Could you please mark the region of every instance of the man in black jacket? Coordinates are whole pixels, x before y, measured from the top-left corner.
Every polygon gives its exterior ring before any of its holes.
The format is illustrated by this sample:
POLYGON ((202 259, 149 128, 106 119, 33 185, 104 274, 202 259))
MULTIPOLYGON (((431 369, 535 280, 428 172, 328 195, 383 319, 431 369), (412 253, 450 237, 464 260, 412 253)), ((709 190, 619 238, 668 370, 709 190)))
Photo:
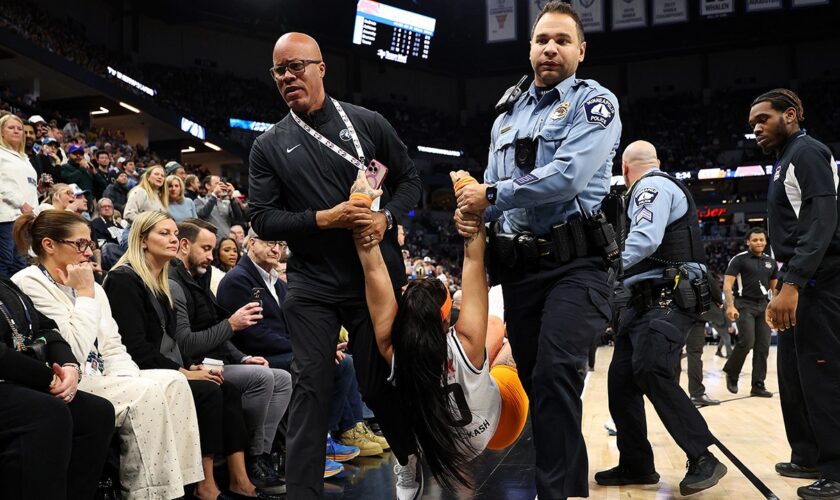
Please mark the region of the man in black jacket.
POLYGON ((840 209, 837 166, 829 148, 809 136, 799 127, 804 118, 804 108, 797 94, 787 89, 774 89, 753 100, 749 115, 749 124, 753 128, 758 144, 765 153, 774 153, 777 159, 768 195, 768 217, 773 255, 782 266, 779 272, 778 289, 765 309, 765 317, 771 328, 778 328, 778 374, 781 403, 787 437, 792 449, 791 462, 776 464, 776 471, 783 476, 817 479, 815 483, 798 488, 800 498, 840 498, 840 418, 840 367, 837 362, 840 356, 840 209))
POLYGON ((128 184, 128 174, 124 172, 120 172, 115 178, 113 183, 109 184, 104 190, 103 197, 111 199, 113 203, 114 209, 123 213, 127 198, 129 189, 128 184))
POLYGON ((216 227, 198 219, 186 219, 178 224, 180 242, 178 256, 171 264, 170 283, 178 319, 176 340, 184 358, 198 364, 206 357, 220 360, 225 363, 224 377, 242 390, 242 407, 250 436, 250 444, 246 452, 246 464, 250 479, 258 488, 273 493, 282 493, 283 482, 272 468, 269 457, 279 423, 287 408, 291 393, 291 377, 287 371, 268 367, 268 361, 258 356, 249 356, 236 349, 230 341, 235 333, 253 325, 261 319, 261 305, 249 302, 230 316, 216 301, 209 288, 209 267, 216 238, 216 227))
POLYGON ((286 240, 293 255, 288 262, 289 291, 284 309, 293 340, 295 384, 291 401, 287 453, 295 458, 286 465, 289 494, 292 498, 320 498, 322 490, 323 437, 326 433, 334 366, 333 355, 341 325, 347 328, 361 392, 375 414, 399 463, 398 497, 418 498, 422 490, 413 430, 405 426, 399 405, 393 405, 397 390, 386 383, 389 366, 379 354, 365 300, 363 275, 350 230, 357 227, 356 238, 378 239, 396 291, 405 283, 405 273, 397 240, 396 222, 417 203, 421 193, 421 182, 406 149, 391 126, 378 113, 327 97, 322 83, 326 70, 317 42, 306 34, 288 32, 279 39, 274 47, 272 71, 278 90, 292 112, 255 140, 251 153, 249 170, 251 222, 258 235, 269 240, 286 240), (345 201, 358 172, 374 159, 388 167, 378 212, 355 207, 345 201))

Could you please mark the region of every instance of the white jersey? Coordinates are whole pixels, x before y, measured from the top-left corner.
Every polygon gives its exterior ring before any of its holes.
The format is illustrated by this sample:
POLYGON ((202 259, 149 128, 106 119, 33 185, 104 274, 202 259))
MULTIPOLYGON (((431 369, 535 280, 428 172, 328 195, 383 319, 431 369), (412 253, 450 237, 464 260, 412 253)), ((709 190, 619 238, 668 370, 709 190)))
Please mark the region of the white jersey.
POLYGON ((453 326, 447 334, 448 357, 447 355, 447 388, 452 399, 452 405, 455 410, 455 420, 461 422, 462 426, 457 430, 470 444, 475 453, 470 459, 482 452, 495 434, 501 416, 501 396, 497 385, 490 375, 486 351, 483 364, 480 369, 475 368, 467 357, 453 326))

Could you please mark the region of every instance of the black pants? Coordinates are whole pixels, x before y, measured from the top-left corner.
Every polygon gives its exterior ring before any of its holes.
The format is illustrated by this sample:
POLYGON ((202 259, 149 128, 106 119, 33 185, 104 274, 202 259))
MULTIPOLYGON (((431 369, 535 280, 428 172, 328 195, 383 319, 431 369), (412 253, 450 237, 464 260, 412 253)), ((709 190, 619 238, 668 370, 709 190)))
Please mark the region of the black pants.
POLYGON ((582 406, 581 399, 589 352, 594 336, 603 334, 611 315, 608 299, 610 292, 602 258, 580 258, 562 266, 541 260, 539 270, 521 272, 520 277, 502 282, 508 336, 520 378, 529 396, 532 426, 536 451, 536 474, 537 492, 540 499, 550 499, 588 496, 588 458, 581 430, 582 406))
POLYGON ((219 385, 209 381, 199 380, 188 380, 195 404, 199 430, 200 443, 202 454, 222 454, 228 455, 245 449, 249 439, 241 403, 241 391, 229 381, 219 385))
POLYGON ((701 320, 691 324, 686 341, 687 366, 689 395, 692 397, 699 397, 706 393, 703 381, 703 369, 702 356, 705 343, 705 320, 701 320))
POLYGON ((738 332, 738 339, 733 351, 724 367, 723 371, 729 375, 736 377, 740 374, 747 355, 753 349, 753 355, 752 384, 763 383, 766 377, 767 369, 767 360, 769 353, 771 331, 765 320, 765 311, 767 304, 766 300, 755 301, 746 299, 736 299, 735 305, 739 312, 739 317, 736 321, 738 332))
POLYGON ((793 330, 779 332, 777 358, 781 405, 787 437, 792 449, 791 461, 804 466, 818 466, 823 478, 840 481, 840 377, 840 269, 818 277, 815 285, 806 287, 800 291, 797 313, 797 325, 793 330))
POLYGON ((51 394, 38 392, 12 383, 0 383, 0 489, 2 498, 11 500, 48 499, 90 500, 95 494, 108 452, 115 426, 115 411, 113 405, 103 398, 79 391, 71 404, 67 405, 51 394))
POLYGON ((713 440, 706 423, 674 378, 674 367, 679 361, 688 330, 697 319, 696 315, 685 313, 673 308, 653 308, 642 312, 630 306, 622 316, 608 376, 609 408, 616 426, 620 465, 641 474, 654 472, 653 452, 647 437, 647 428, 643 396, 648 398, 669 433, 690 459, 694 459, 706 451, 713 440))
POLYGON ((344 326, 350 334, 349 350, 353 353, 357 380, 364 400, 374 413, 397 459, 404 464, 410 454, 416 453, 414 431, 406 426, 401 406, 394 403, 398 395, 395 388, 386 381, 391 369, 379 353, 365 299, 324 301, 289 293, 284 304, 284 311, 288 322, 294 356, 291 367, 293 389, 289 410, 286 475, 288 497, 292 500, 307 498, 320 498, 322 493, 326 438, 334 376, 336 347, 340 326, 344 326))

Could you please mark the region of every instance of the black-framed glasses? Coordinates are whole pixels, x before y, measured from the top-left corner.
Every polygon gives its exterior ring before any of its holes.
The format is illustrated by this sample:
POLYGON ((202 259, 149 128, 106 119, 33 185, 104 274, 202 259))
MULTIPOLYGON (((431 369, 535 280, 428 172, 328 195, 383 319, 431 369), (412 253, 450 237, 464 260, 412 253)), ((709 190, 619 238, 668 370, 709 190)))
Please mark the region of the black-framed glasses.
POLYGON ((289 62, 286 64, 281 64, 274 66, 269 70, 272 77, 276 80, 280 80, 285 74, 287 70, 294 75, 298 75, 304 72, 308 64, 317 64, 323 62, 320 60, 294 60, 289 62))
POLYGON ((93 251, 97 249, 97 243, 94 241, 86 239, 80 239, 76 240, 55 240, 58 242, 67 244, 71 245, 75 247, 78 253, 83 253, 89 248, 93 251))
POLYGON ((264 240, 260 238, 254 238, 256 239, 263 242, 264 244, 270 248, 274 248, 276 246, 280 246, 280 248, 283 248, 287 246, 287 243, 284 241, 274 241, 264 240))

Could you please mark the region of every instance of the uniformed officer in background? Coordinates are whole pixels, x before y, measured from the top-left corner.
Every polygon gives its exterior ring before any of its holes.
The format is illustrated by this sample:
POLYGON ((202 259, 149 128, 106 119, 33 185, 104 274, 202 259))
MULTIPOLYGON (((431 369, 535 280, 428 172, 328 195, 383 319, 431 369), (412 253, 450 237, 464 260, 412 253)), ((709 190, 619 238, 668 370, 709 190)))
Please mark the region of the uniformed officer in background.
POLYGON ((772 393, 766 389, 765 382, 771 337, 771 331, 764 318, 769 295, 777 286, 777 268, 775 260, 763 252, 767 243, 766 232, 762 227, 750 228, 746 236, 747 250, 736 255, 730 260, 725 273, 723 289, 726 299, 727 309, 726 313, 728 321, 735 321, 738 329, 738 340, 732 353, 723 369, 726 375, 727 389, 733 393, 738 393, 738 379, 747 355, 753 350, 751 383, 751 396, 772 397, 772 393), (734 287, 737 281, 737 298, 734 294, 734 287))
POLYGON ((609 408, 617 429, 617 444, 620 454, 618 466, 595 474, 595 481, 600 485, 656 484, 660 475, 655 471, 653 453, 648 439, 643 396, 648 397, 667 430, 688 457, 688 470, 680 485, 680 494, 687 495, 713 487, 728 470, 708 449, 714 441, 705 421, 673 377, 674 368, 680 357, 690 327, 711 303, 710 289, 706 280, 705 255, 694 202, 690 193, 680 182, 659 170, 660 163, 653 145, 643 140, 629 144, 622 155, 622 168, 627 186, 629 229, 622 260, 624 266, 623 283, 632 292, 629 304, 621 316, 608 378, 609 408))
POLYGON ((485 182, 457 190, 456 224, 462 235, 474 234, 476 228, 461 215, 486 210, 494 225, 490 232, 489 269, 493 281, 502 285, 507 331, 522 382, 533 404, 531 414, 536 452, 536 483, 539 498, 588 497, 588 460, 581 428, 583 386, 588 354, 594 336, 604 333, 610 315, 607 259, 618 261, 620 254, 611 226, 599 211, 610 187, 612 161, 620 139, 621 127, 616 96, 593 80, 579 80, 574 75, 587 50, 580 18, 568 4, 554 0, 544 6, 534 25, 530 45, 530 58, 535 82, 521 95, 507 93, 500 105, 508 105, 494 123, 485 182))
POLYGON ((840 202, 838 198, 838 173, 835 161, 828 147, 807 135, 799 126, 804 119, 804 108, 797 94, 787 89, 774 89, 753 100, 749 115, 749 122, 763 151, 777 155, 773 177, 768 194, 768 217, 773 255, 782 265, 779 274, 780 288, 768 305, 765 314, 768 325, 779 329, 777 357, 781 405, 788 440, 792 449, 791 461, 777 464, 776 471, 783 476, 818 479, 813 484, 798 488, 797 493, 803 499, 840 499, 840 340, 840 202))

